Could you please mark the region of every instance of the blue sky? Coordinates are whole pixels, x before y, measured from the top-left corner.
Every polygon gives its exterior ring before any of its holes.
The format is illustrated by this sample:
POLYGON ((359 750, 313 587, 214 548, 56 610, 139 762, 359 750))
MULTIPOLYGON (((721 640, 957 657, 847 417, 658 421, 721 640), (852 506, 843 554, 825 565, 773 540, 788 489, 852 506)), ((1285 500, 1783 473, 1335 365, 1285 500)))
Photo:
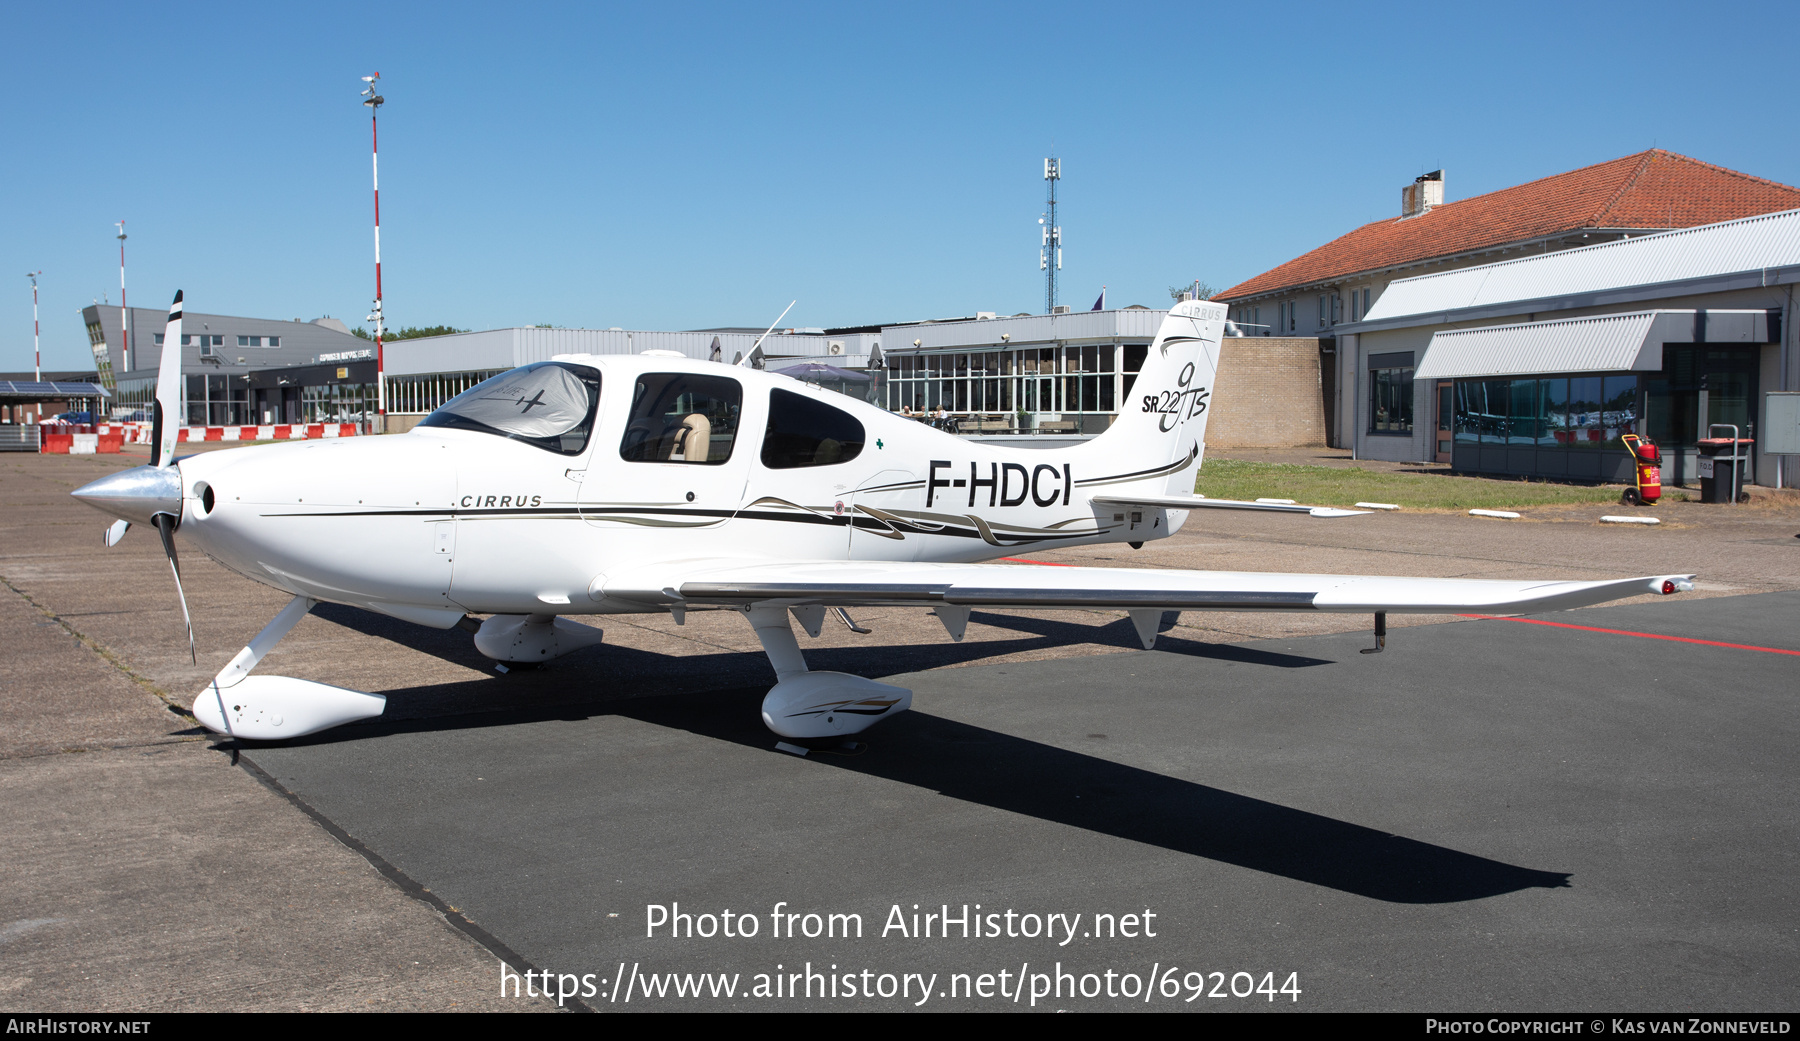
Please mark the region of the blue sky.
POLYGON ((1793 34, 1792 4, 762 5, 108 5, 11 5, 0 50, 4 280, 0 294, 0 370, 31 367, 30 270, 41 269, 46 368, 90 365, 78 308, 119 291, 114 220, 127 220, 131 303, 161 307, 182 287, 193 310, 270 317, 362 319, 372 294, 368 124, 357 77, 380 70, 384 273, 389 323, 667 328, 765 324, 796 297, 787 325, 837 325, 1043 308, 1037 257, 1043 155, 1062 157, 1063 303, 1086 308, 1106 283, 1111 304, 1166 305, 1168 286, 1198 278, 1225 287, 1369 221, 1398 213, 1399 189, 1422 171, 1444 167, 1452 200, 1658 146, 1785 183, 1800 183, 1800 136, 1792 131, 1793 84, 1776 41, 1793 34))

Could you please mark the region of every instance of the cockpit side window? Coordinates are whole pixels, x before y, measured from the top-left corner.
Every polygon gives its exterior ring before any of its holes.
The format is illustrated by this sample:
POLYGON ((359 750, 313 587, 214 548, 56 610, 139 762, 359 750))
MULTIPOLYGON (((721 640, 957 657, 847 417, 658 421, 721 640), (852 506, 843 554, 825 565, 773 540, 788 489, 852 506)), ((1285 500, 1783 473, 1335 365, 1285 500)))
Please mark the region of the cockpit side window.
POLYGON ((763 465, 774 470, 829 465, 850 461, 859 455, 864 443, 865 433, 862 424, 850 414, 809 396, 778 389, 772 391, 768 423, 761 454, 763 465))
POLYGON ((443 404, 418 425, 473 430, 521 441, 561 455, 576 455, 585 450, 593 428, 601 387, 601 375, 595 368, 556 362, 541 362, 510 370, 483 382, 443 404))
POLYGON ((725 377, 680 373, 647 373, 638 377, 632 407, 620 448, 621 458, 627 461, 720 465, 728 460, 733 450, 741 412, 742 390, 738 381, 725 377))

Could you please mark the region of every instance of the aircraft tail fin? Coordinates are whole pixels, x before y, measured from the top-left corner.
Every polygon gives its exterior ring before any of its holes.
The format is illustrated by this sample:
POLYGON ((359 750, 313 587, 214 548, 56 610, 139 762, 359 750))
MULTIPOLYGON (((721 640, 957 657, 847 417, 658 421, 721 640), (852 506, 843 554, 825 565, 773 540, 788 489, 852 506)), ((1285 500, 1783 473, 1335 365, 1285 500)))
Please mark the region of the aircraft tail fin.
POLYGON ((1074 450, 1083 460, 1083 469, 1097 479, 1081 482, 1116 489, 1128 484, 1142 490, 1181 495, 1191 494, 1204 451, 1204 438, 1225 324, 1226 306, 1208 301, 1181 301, 1171 308, 1148 351, 1139 372, 1120 404, 1118 418, 1103 434, 1074 450))

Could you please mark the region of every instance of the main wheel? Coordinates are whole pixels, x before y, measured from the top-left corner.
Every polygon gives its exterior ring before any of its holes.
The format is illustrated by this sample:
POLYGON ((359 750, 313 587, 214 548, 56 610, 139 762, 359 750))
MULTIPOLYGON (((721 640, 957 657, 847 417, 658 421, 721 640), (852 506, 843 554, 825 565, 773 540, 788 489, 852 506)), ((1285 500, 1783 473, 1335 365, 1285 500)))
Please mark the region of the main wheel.
POLYGON ((1639 491, 1634 487, 1625 489, 1620 498, 1621 504, 1626 505, 1637 506, 1642 504, 1642 499, 1639 491))

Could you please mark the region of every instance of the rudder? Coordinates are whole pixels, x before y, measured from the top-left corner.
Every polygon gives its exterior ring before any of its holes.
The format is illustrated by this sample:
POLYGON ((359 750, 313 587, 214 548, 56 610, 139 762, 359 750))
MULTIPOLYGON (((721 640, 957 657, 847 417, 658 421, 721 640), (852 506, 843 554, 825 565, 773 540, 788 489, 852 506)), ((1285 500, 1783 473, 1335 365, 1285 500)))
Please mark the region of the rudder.
POLYGON ((1204 451, 1204 437, 1225 323, 1226 306, 1208 301, 1181 301, 1170 309, 1114 422, 1103 434, 1076 449, 1086 471, 1120 475, 1121 480, 1114 488, 1141 481, 1141 488, 1167 494, 1191 494, 1204 451))

